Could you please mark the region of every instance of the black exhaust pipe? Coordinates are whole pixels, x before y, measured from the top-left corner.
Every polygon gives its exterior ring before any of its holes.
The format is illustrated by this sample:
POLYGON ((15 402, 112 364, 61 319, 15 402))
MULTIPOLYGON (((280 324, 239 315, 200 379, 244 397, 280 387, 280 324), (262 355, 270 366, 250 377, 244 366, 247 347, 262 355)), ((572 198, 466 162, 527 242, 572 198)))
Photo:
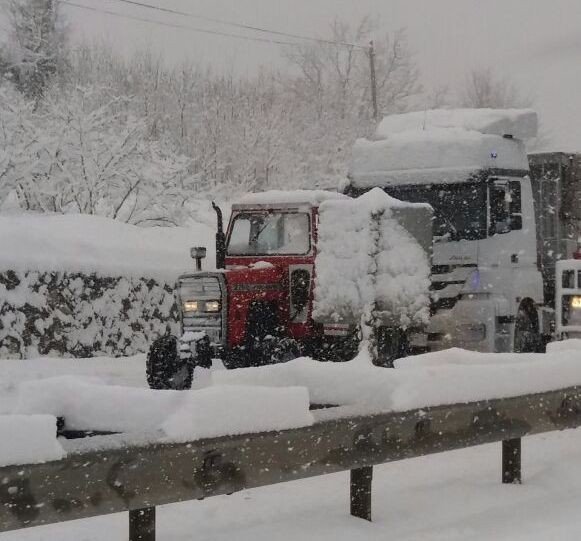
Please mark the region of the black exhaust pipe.
POLYGON ((222 212, 219 206, 212 201, 212 207, 216 213, 217 217, 216 247, 216 268, 221 269, 225 268, 226 242, 226 238, 223 227, 223 217, 222 212))

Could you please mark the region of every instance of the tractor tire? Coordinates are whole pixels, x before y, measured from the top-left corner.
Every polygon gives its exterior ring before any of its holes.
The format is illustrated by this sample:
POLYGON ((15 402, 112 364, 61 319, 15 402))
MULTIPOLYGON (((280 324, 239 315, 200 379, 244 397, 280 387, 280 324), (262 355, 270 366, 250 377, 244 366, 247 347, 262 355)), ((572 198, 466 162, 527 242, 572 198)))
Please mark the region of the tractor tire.
POLYGON ((301 350, 296 340, 289 338, 267 337, 261 341, 260 347, 263 360, 263 364, 277 364, 287 362, 301 356, 301 350))
POLYGON ((538 329, 538 323, 534 317, 527 309, 520 307, 516 316, 513 345, 513 351, 516 353, 531 353, 541 351, 542 345, 542 338, 538 329))
POLYGON ((149 349, 146 360, 146 372, 148 385, 151 389, 162 390, 185 390, 191 388, 193 377, 193 366, 180 360, 178 349, 178 341, 176 337, 171 335, 167 335, 155 340, 149 349))

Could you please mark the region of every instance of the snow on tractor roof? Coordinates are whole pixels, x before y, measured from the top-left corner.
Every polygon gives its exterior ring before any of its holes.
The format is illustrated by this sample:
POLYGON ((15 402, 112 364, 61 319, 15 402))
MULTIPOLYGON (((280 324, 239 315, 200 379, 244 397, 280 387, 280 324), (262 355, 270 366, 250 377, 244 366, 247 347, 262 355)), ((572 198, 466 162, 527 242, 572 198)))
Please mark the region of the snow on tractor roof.
POLYGON ((313 206, 319 206, 324 200, 345 198, 345 196, 336 192, 321 190, 291 190, 287 191, 279 190, 272 190, 263 192, 247 194, 241 198, 239 204, 244 206, 255 205, 288 205, 305 204, 313 206))
POLYGON ((525 171, 529 168, 524 144, 521 138, 533 137, 536 133, 537 118, 535 112, 528 110, 493 110, 489 109, 475 110, 462 109, 458 110, 438 110, 395 115, 385 118, 380 124, 373 139, 358 139, 354 145, 349 174, 351 185, 362 188, 402 184, 418 184, 463 182, 483 169, 505 169, 525 171))

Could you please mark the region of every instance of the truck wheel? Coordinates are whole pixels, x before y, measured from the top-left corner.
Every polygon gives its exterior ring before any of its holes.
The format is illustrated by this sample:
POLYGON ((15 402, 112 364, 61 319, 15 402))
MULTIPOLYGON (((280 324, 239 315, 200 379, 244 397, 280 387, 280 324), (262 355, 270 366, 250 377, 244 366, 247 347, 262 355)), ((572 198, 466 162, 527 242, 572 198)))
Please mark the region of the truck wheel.
POLYGON ((175 336, 169 335, 156 339, 149 349, 146 360, 146 372, 148 385, 151 389, 164 390, 183 390, 191 388, 193 376, 193 369, 190 364, 182 362, 179 357, 178 346, 178 341, 175 336))
POLYGON ((541 337, 539 333, 537 320, 525 307, 520 307, 516 317, 514 334, 513 349, 514 353, 527 353, 540 351, 541 345, 541 337))

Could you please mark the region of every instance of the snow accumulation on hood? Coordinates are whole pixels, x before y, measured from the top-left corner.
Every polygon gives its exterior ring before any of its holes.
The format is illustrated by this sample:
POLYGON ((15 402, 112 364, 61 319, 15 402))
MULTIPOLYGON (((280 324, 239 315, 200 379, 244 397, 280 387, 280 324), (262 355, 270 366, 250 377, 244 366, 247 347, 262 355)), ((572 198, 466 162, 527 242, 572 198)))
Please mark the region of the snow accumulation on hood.
POLYGON ((332 199, 347 199, 347 196, 341 194, 336 192, 323 190, 291 190, 287 191, 281 190, 272 190, 263 192, 247 194, 240 199, 240 203, 246 205, 256 204, 257 205, 270 204, 274 205, 279 204, 308 204, 312 206, 317 206, 324 201, 332 199))
POLYGON ((438 110, 410 113, 385 117, 379 125, 373 139, 357 139, 353 149, 349 175, 353 186, 362 188, 380 185, 443 183, 463 182, 482 169, 500 169, 529 170, 528 162, 523 140, 535 136, 537 129, 537 117, 535 112, 530 110, 496 110, 486 109, 478 110, 462 109, 458 110, 438 110))
POLYGON ((200 224, 186 228, 139 227, 102 217, 84 215, 26 214, 0 215, 0 270, 35 271, 87 272, 110 276, 141 276, 174 280, 181 273, 191 271, 193 266, 190 256, 190 246, 200 245, 208 247, 208 267, 214 267, 214 233, 210 227, 200 224))

